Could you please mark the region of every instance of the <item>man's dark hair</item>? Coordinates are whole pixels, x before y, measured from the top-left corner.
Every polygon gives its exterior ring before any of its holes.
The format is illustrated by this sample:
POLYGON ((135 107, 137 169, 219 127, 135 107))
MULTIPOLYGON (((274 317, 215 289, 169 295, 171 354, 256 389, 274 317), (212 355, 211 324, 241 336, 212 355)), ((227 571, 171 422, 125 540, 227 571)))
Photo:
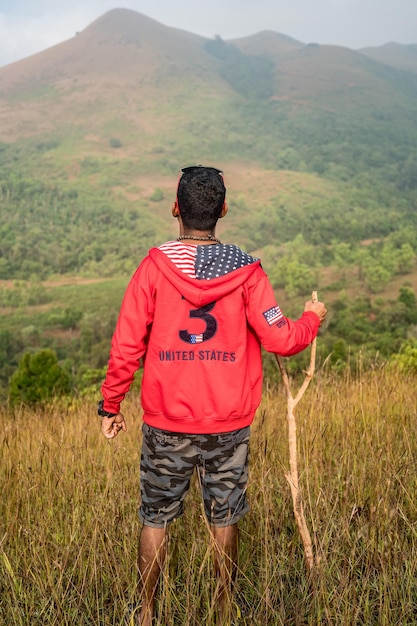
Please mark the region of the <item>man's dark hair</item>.
POLYGON ((188 228, 202 231, 205 230, 209 231, 213 230, 219 218, 224 204, 226 191, 221 171, 211 167, 199 166, 184 168, 178 185, 177 200, 180 213, 183 224, 188 228))

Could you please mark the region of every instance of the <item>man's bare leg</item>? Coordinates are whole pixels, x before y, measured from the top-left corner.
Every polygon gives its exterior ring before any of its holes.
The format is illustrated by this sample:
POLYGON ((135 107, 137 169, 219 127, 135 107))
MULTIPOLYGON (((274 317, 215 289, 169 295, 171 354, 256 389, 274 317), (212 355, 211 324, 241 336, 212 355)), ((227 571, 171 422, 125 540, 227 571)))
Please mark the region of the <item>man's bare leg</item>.
POLYGON ((155 600, 159 577, 165 560, 167 541, 167 528, 155 528, 144 525, 142 528, 140 537, 138 562, 140 578, 142 589, 142 606, 138 621, 139 626, 151 626, 154 614, 155 600))
POLYGON ((236 578, 238 550, 238 528, 236 524, 224 527, 217 527, 211 526, 211 530, 214 540, 214 565, 218 583, 216 600, 218 604, 221 623, 227 624, 231 618, 231 603, 233 587, 236 578))

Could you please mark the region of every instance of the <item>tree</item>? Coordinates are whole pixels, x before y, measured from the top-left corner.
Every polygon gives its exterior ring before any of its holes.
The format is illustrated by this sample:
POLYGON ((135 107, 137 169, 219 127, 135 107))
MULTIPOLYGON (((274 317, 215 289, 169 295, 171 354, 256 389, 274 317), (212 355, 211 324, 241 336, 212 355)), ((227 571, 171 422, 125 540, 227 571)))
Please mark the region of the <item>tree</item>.
POLYGON ((406 308, 405 319, 408 324, 417 324, 417 300, 416 296, 414 292, 411 288, 407 286, 400 287, 400 294, 398 298, 398 301, 405 305, 406 308))
POLYGON ((364 276, 366 285, 372 293, 377 293, 383 290, 388 284, 392 277, 392 275, 389 270, 380 265, 376 264, 379 262, 371 260, 365 268, 364 276))
POLYGON ((398 273, 403 274, 411 273, 415 265, 416 258, 412 246, 408 243, 404 243, 396 252, 398 268, 398 273))
POLYGON ((70 391, 70 379, 69 375, 58 363, 57 355, 54 351, 45 349, 35 353, 28 352, 24 354, 19 363, 18 368, 11 378, 9 390, 9 400, 11 405, 15 406, 20 403, 32 406, 43 404, 57 396, 62 396, 70 391))

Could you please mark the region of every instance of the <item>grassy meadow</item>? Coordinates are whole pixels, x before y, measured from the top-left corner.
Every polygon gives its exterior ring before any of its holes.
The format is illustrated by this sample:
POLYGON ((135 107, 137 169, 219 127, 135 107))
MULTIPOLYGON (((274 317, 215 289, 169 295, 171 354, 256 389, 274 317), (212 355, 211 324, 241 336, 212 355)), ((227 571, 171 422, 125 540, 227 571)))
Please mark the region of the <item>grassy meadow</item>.
MULTIPOLYGON (((251 511, 241 524, 238 584, 241 593, 251 608, 247 623, 257 625, 409 625, 417 623, 417 513, 415 500, 417 477, 417 387, 414 380, 384 369, 361 373, 359 365, 356 377, 348 374, 338 378, 319 370, 296 410, 300 473, 307 520, 315 545, 317 565, 313 575, 307 573, 302 546, 293 516, 290 491, 284 475, 289 470, 285 394, 281 385, 266 391, 252 431, 250 490, 251 511)), ((138 533, 138 471, 141 417, 138 397, 133 395, 124 404, 129 431, 109 443, 101 436, 94 403, 55 405, 41 411, 22 410, 13 415, 3 409, 0 414, 0 507, 0 623, 9 625, 99 626, 123 624, 127 609, 137 596, 135 567, 138 533)), ((172 526, 168 563, 160 588, 157 625, 214 624, 212 558, 196 485, 187 499, 186 515, 172 526)))

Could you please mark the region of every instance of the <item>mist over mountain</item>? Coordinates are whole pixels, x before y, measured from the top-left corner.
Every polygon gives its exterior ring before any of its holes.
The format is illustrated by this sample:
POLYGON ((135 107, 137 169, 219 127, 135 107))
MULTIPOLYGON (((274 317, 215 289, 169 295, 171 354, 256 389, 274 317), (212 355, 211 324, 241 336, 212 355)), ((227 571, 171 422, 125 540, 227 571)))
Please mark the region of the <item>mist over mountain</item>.
MULTIPOLYGON (((267 31, 227 43, 219 38, 211 40, 163 25, 134 11, 123 9, 115 9, 101 16, 75 37, 49 49, 0 69, 0 119, 3 142, 46 133, 60 132, 71 124, 100 133, 117 118, 124 121, 128 134, 148 132, 155 122, 154 113, 158 109, 158 126, 163 133, 174 121, 172 115, 173 109, 179 109, 176 124, 180 127, 185 124, 184 132, 193 134, 194 123, 201 129, 202 102, 212 104, 217 116, 219 106, 228 121, 232 97, 240 97, 236 108, 250 100, 282 102, 280 115, 297 115, 302 109, 338 113, 347 106, 358 108, 361 116, 383 109, 403 105, 403 101, 416 93, 415 81, 410 85, 402 73, 391 71, 393 67, 417 74, 417 58, 415 47, 394 45, 358 52, 335 46, 305 45, 284 35, 267 31), (183 119, 182 100, 187 114, 183 119), (161 110, 163 103, 167 106, 162 117, 161 110)), ((235 110, 235 119, 241 114, 235 110)))

